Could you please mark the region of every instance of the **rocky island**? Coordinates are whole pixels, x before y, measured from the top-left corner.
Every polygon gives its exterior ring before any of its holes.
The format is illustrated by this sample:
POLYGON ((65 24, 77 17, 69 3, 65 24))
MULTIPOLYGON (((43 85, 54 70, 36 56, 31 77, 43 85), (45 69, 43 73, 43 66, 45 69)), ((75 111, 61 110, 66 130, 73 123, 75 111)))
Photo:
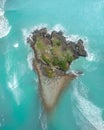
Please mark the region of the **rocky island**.
MULTIPOLYGON (((71 63, 80 56, 86 57, 87 55, 87 53, 85 49, 83 44, 83 40, 79 39, 76 43, 72 41, 67 41, 65 37, 64 36, 62 31, 56 32, 58 31, 53 31, 50 33, 49 33, 47 28, 41 28, 43 29, 38 29, 33 31, 31 36, 27 38, 27 42, 31 44, 30 45, 32 48, 34 52, 35 57, 33 61, 33 66, 36 71, 38 75, 39 81, 39 90, 44 107, 47 111, 49 111, 53 109, 57 101, 57 100, 65 87, 67 86, 70 81, 76 77, 76 74, 72 73, 66 73, 70 67, 71 63)), ((77 75, 82 73, 83 72, 78 72, 77 75)))

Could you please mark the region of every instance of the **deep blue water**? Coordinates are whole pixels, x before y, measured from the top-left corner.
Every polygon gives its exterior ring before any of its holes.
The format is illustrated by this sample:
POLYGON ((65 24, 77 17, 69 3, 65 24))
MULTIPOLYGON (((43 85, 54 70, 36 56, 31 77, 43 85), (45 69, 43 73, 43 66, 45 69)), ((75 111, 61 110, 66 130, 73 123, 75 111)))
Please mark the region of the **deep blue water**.
POLYGON ((0 0, 0 130, 104 130, 104 87, 103 83, 104 79, 104 0, 86 0, 88 1, 82 0, 63 0, 37 0, 39 1, 31 0, 0 0), (31 65, 33 54, 31 49, 26 43, 26 37, 32 29, 41 26, 47 26, 51 29, 61 29, 65 31, 66 35, 71 35, 72 40, 75 40, 81 37, 85 40, 85 45, 88 52, 88 58, 81 58, 73 62, 71 66, 71 70, 82 70, 84 74, 73 81, 69 86, 63 93, 54 111, 50 116, 46 116, 46 115, 42 108, 38 91, 38 79, 36 73, 32 70, 31 65), (5 12, 3 15, 3 11, 5 12))

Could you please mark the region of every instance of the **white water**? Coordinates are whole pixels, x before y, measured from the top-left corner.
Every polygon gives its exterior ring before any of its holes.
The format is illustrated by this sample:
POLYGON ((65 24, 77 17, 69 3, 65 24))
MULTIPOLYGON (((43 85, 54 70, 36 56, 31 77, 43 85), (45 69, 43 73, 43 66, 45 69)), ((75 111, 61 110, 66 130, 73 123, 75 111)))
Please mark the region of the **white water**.
POLYGON ((13 75, 11 75, 8 81, 8 85, 7 83, 8 87, 13 95, 17 105, 20 105, 21 104, 22 96, 23 98, 22 94, 23 96, 23 92, 19 87, 19 83, 17 77, 15 72, 13 75))
POLYGON ((90 101, 89 102, 88 95, 88 91, 86 91, 86 87, 87 88, 81 81, 77 80, 74 86, 73 93, 73 94, 72 98, 75 103, 74 106, 75 104, 73 111, 77 124, 81 127, 79 128, 82 128, 82 130, 104 130, 104 122, 102 118, 102 109, 98 107, 90 101))
POLYGON ((14 43, 13 47, 16 48, 20 47, 19 46, 19 43, 17 42, 15 43, 14 43))
POLYGON ((27 57, 28 67, 31 69, 29 70, 33 70, 33 65, 32 64, 34 56, 34 53, 32 52, 30 52, 27 57))
POLYGON ((47 118, 44 110, 42 109, 44 108, 39 108, 41 109, 39 115, 39 116, 40 123, 42 130, 47 130, 47 118))
POLYGON ((4 7, 6 0, 1 0, 0 3, 0 38, 4 37, 8 35, 11 29, 11 26, 9 26, 9 23, 6 17, 4 16, 5 12, 4 7))
POLYGON ((88 38, 87 37, 83 37, 78 35, 73 35, 75 34, 68 35, 66 34, 67 32, 65 28, 60 24, 56 24, 56 25, 50 28, 47 24, 44 23, 37 25, 28 29, 24 28, 26 29, 22 29, 22 32, 25 45, 27 42, 27 37, 31 36, 31 32, 32 32, 37 29, 40 29, 46 27, 49 29, 48 32, 49 33, 50 33, 54 30, 58 32, 59 31, 60 31, 64 32, 64 36, 65 36, 67 41, 72 41, 76 43, 79 39, 82 39, 84 41, 84 45, 88 54, 88 57, 87 55, 86 60, 91 61, 95 61, 96 59, 95 54, 89 51, 90 50, 89 47, 88 42, 89 44, 88 38))

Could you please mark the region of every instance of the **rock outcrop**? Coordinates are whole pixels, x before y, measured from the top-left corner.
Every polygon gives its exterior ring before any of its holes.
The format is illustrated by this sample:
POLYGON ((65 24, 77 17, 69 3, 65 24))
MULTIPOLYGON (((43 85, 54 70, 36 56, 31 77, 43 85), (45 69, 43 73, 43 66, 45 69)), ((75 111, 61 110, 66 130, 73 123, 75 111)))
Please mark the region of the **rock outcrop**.
POLYGON ((59 96, 63 90, 68 84, 68 83, 78 75, 82 74, 82 72, 80 71, 75 74, 76 73, 70 73, 68 74, 66 73, 67 71, 70 67, 71 62, 80 56, 86 57, 87 55, 87 53, 84 47, 83 42, 80 38, 77 42, 77 43, 71 41, 69 42, 65 40, 67 39, 63 36, 63 32, 59 31, 59 32, 54 31, 50 34, 48 33, 47 28, 41 28, 43 29, 33 31, 32 34, 32 36, 27 39, 27 42, 29 42, 33 50, 35 55, 35 59, 33 61, 33 66, 37 73, 39 78, 39 87, 40 93, 42 100, 44 106, 46 110, 52 110, 54 107, 59 97, 59 96))

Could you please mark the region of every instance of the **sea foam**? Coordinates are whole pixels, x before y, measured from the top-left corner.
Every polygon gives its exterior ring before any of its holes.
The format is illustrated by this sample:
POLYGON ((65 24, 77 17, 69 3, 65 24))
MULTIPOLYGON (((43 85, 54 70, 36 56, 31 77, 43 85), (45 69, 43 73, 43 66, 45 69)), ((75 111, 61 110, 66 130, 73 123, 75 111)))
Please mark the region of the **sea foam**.
POLYGON ((30 52, 27 57, 28 67, 31 69, 29 70, 33 70, 33 65, 32 65, 34 57, 34 53, 32 52, 30 52))
POLYGON ((8 80, 8 84, 7 84, 9 89, 13 95, 17 105, 20 105, 21 103, 22 98, 21 98, 23 94, 23 92, 19 87, 19 85, 16 73, 12 73, 14 74, 10 76, 8 80))
POLYGON ((81 81, 77 80, 74 86, 72 100, 73 98, 74 104, 75 102, 73 112, 77 123, 80 127, 81 128, 85 130, 104 130, 104 122, 102 118, 102 109, 98 107, 94 104, 88 99, 88 91, 86 91, 86 87, 87 89, 86 85, 84 85, 81 81))
POLYGON ((4 15, 5 14, 4 10, 4 6, 6 1, 5 0, 1 0, 0 3, 0 38, 7 36, 11 29, 11 26, 9 26, 9 23, 7 19, 4 15))
POLYGON ((39 118, 40 122, 40 123, 42 130, 47 130, 48 129, 47 126, 47 117, 45 111, 44 112, 43 108, 40 108, 39 118))
POLYGON ((19 43, 17 42, 15 43, 14 43, 13 47, 16 48, 20 47, 19 46, 19 43))

